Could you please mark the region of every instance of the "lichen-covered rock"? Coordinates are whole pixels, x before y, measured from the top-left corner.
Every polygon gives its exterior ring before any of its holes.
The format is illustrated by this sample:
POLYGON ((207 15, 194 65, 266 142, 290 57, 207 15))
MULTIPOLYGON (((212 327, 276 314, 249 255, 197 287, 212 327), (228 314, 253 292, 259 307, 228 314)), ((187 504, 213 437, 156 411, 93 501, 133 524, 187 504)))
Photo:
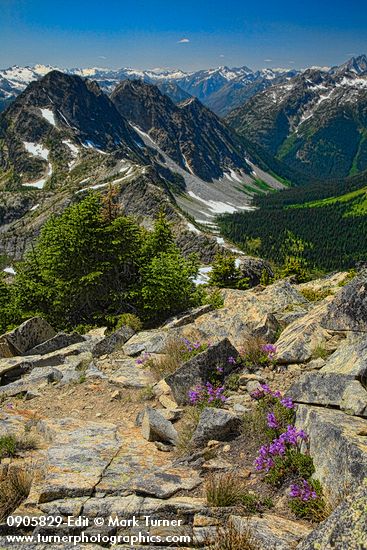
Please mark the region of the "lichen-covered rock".
POLYGON ((249 278, 249 285, 252 286, 258 285, 264 272, 271 278, 275 275, 274 274, 269 263, 261 258, 256 258, 249 256, 242 256, 239 258, 238 267, 243 278, 249 278))
POLYGON ((170 421, 168 420, 157 410, 147 407, 143 416, 141 429, 143 437, 148 441, 156 441, 167 442, 173 444, 177 443, 178 436, 177 432, 170 421))
POLYGON ((5 357, 10 357, 24 354, 29 350, 42 343, 52 338, 56 335, 56 332, 47 321, 40 317, 34 317, 29 319, 16 328, 9 332, 0 336, 0 356, 5 357))
POLYGON ((367 546, 367 484, 365 481, 357 490, 352 492, 348 498, 338 506, 328 518, 315 529, 297 546, 297 550, 365 550, 367 546))
POLYGON ((242 533, 249 533, 256 544, 256 547, 260 550, 289 550, 295 547, 296 544, 310 533, 310 527, 299 522, 290 520, 283 517, 271 514, 265 514, 261 518, 257 516, 246 518, 238 516, 231 516, 231 520, 236 530, 242 533))
POLYGON ((204 314, 209 312, 209 311, 213 310, 213 306, 210 304, 206 304, 189 310, 182 313, 166 321, 163 325, 165 329, 169 329, 176 328, 186 325, 193 322, 199 317, 204 314))
POLYGON ((329 357, 326 363, 322 368, 320 372, 325 373, 336 373, 351 376, 357 379, 364 379, 367 375, 367 337, 364 336, 353 341, 346 341, 329 357))
POLYGON ((131 327, 123 326, 111 334, 105 337, 94 345, 91 351, 92 351, 93 356, 98 357, 105 354, 109 354, 121 348, 127 341, 131 339, 135 332, 131 327))
POLYGON ((25 355, 42 355, 50 353, 57 350, 62 349, 71 345, 85 341, 86 339, 85 337, 77 333, 68 334, 62 332, 57 334, 52 338, 34 347, 26 352, 25 355))
POLYGON ((143 352, 150 353, 163 353, 168 339, 169 335, 168 331, 156 331, 152 330, 150 331, 142 331, 138 333, 131 337, 127 343, 123 346, 123 350, 126 355, 134 356, 139 354, 143 352))
POLYGON ((205 446, 207 442, 211 440, 222 441, 226 441, 234 438, 239 435, 242 422, 240 418, 234 414, 222 409, 208 407, 203 410, 200 416, 199 422, 193 435, 191 441, 195 446, 205 446))
POLYGON ((323 373, 322 370, 318 372, 311 372, 303 373, 299 379, 294 383, 287 393, 295 402, 300 403, 337 407, 350 414, 367 417, 367 392, 361 383, 353 377, 335 373, 323 373))
POLYGON ((338 501, 345 491, 353 490, 361 484, 367 475, 367 423, 365 419, 347 415, 341 411, 308 405, 298 405, 296 416, 296 427, 304 430, 309 436, 308 444, 315 468, 315 477, 321 482, 324 492, 332 502, 338 501))
POLYGON ((180 405, 187 404, 189 401, 188 391, 197 385, 204 384, 210 379, 210 375, 218 370, 218 368, 222 369, 223 377, 227 375, 233 370, 233 366, 228 360, 231 356, 237 359, 238 353, 235 347, 226 338, 215 344, 209 347, 204 351, 195 356, 180 367, 172 374, 167 376, 165 380, 171 390, 176 402, 180 405))
POLYGON ((330 304, 321 322, 322 326, 330 330, 341 331, 352 331, 367 332, 367 272, 365 271, 355 278, 347 285, 343 289, 330 304))
POLYGON ((314 308, 308 313, 301 318, 296 320, 287 327, 281 334, 276 343, 277 351, 277 362, 281 364, 303 363, 311 359, 315 349, 320 345, 324 345, 331 337, 330 333, 321 326, 320 322, 327 309, 327 305, 331 298, 329 298, 314 308))

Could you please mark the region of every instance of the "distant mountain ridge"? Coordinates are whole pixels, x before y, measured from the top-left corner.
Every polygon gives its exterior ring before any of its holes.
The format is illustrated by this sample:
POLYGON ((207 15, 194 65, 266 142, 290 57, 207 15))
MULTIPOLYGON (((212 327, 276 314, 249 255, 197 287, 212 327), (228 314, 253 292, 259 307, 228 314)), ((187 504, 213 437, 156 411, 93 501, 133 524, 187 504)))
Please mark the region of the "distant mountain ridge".
POLYGON ((241 106, 228 114, 226 120, 237 132, 265 148, 268 152, 294 169, 319 179, 347 177, 367 169, 367 59, 365 55, 351 60, 339 67, 335 67, 328 71, 309 69, 285 83, 277 84, 255 95, 241 106))

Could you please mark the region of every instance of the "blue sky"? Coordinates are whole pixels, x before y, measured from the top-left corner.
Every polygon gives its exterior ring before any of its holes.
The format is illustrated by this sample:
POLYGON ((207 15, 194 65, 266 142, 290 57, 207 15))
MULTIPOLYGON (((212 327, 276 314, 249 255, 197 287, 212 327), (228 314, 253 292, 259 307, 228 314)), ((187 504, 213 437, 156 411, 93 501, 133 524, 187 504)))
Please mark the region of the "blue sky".
POLYGON ((191 0, 134 0, 0 0, 0 34, 1 38, 0 67, 40 63, 66 67, 108 66, 113 67, 130 66, 140 68, 166 67, 193 70, 221 65, 236 66, 247 65, 253 68, 286 66, 300 68, 312 65, 332 65, 341 63, 354 54, 367 53, 367 2, 359 0, 340 1, 336 0, 283 1, 191 0))

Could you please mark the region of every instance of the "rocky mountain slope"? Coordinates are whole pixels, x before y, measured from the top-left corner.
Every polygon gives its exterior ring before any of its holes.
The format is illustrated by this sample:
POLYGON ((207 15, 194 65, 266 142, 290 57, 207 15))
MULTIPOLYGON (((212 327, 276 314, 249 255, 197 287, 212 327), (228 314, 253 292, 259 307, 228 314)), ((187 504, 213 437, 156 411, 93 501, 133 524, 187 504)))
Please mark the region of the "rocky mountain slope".
POLYGON ((156 142, 158 146, 183 168, 205 180, 210 181, 222 177, 225 172, 230 173, 237 170, 240 175, 242 169, 245 174, 251 174, 252 168, 245 160, 246 152, 240 141, 234 133, 221 122, 219 118, 206 108, 196 98, 189 98, 176 105, 166 96, 161 93, 156 86, 147 84, 141 81, 132 81, 128 80, 118 85, 111 95, 111 100, 120 114, 149 135, 156 142))
POLYGON ((232 212, 239 208, 250 208, 252 197, 260 187, 262 191, 283 187, 282 183, 251 162, 251 157, 232 132, 223 125, 216 116, 198 102, 189 100, 178 107, 155 87, 136 83, 135 109, 145 101, 151 111, 145 115, 153 120, 158 113, 162 124, 153 135, 157 142, 140 126, 151 131, 146 117, 137 120, 135 111, 128 121, 121 113, 125 113, 123 103, 128 98, 113 102, 95 83, 77 76, 54 71, 27 87, 0 117, 0 189, 2 206, 0 210, 1 242, 0 253, 19 259, 51 212, 57 212, 84 193, 95 189, 106 192, 111 184, 118 190, 119 200, 125 212, 136 216, 146 224, 150 224, 162 206, 177 226, 177 236, 187 252, 196 248, 205 252, 202 257, 212 257, 222 240, 208 236, 205 226, 215 229, 214 217, 217 212, 232 212), (178 206, 202 224, 201 229, 187 220, 178 206), (182 130, 178 141, 173 129, 176 123, 181 124, 182 130), (200 132, 206 132, 212 141, 199 139, 200 132), (166 146, 158 133, 166 133, 166 146), (168 146, 168 141, 174 137, 175 147, 168 146), (187 232, 187 237, 179 238, 187 232))
POLYGON ((366 56, 360 56, 339 67, 326 71, 310 69, 283 84, 276 85, 258 94, 227 116, 227 122, 239 133, 260 144, 270 153, 293 168, 320 179, 345 177, 365 170, 367 166, 366 143, 367 89, 366 56))
MULTIPOLYGON (((0 417, 0 437, 12 436, 16 446, 12 457, 1 456, 1 485, 10 487, 13 479, 23 479, 24 492, 19 501, 7 501, 2 515, 60 516, 66 522, 60 527, 22 525, 2 532, 1 545, 5 548, 24 548, 8 540, 6 535, 79 535, 83 529, 86 538, 104 534, 104 546, 119 534, 122 549, 132 543, 128 535, 159 536, 153 548, 201 548, 220 550, 227 541, 237 541, 237 548, 314 550, 318 548, 362 549, 367 543, 365 519, 367 459, 367 392, 365 387, 367 352, 367 316, 366 273, 361 272, 352 282, 345 272, 297 286, 285 281, 247 291, 223 289, 224 307, 212 311, 207 306, 181 315, 158 329, 136 333, 126 325, 108 336, 100 329, 85 335, 56 334, 49 324, 36 317, 0 338, 0 366, 2 406, 0 417), (312 477, 321 483, 323 504, 318 496, 304 494, 298 506, 318 502, 318 514, 313 522, 289 509, 287 503, 295 499, 297 478, 294 468, 275 486, 269 485, 268 472, 261 469, 258 451, 265 438, 259 414, 267 399, 278 404, 272 423, 281 410, 295 415, 286 433, 302 440, 302 457, 312 457, 314 472, 312 477), (219 376, 226 394, 223 400, 198 408, 194 417, 194 394, 187 393, 214 376, 219 376), (139 522, 135 526, 114 524, 107 529, 93 526, 94 518, 102 518, 107 526, 110 518, 134 518, 139 522), (246 356, 251 341, 253 351, 266 342, 268 358, 256 364, 256 355, 246 356), (67 518, 81 515, 90 521, 80 527, 71 525, 67 518), (219 486, 226 488, 232 500, 222 500, 223 494, 212 490, 219 486), (181 349, 176 363, 172 362, 172 349, 181 349), (321 297, 318 302, 307 300, 307 292, 321 297), (181 539, 168 540, 169 536, 187 536, 181 539), (156 523, 144 524, 145 516, 156 523)), ((151 548, 148 539, 140 539, 141 548, 151 548)), ((95 548, 101 548, 101 540, 91 538, 95 548)), ((76 540, 76 549, 88 548, 76 540)))

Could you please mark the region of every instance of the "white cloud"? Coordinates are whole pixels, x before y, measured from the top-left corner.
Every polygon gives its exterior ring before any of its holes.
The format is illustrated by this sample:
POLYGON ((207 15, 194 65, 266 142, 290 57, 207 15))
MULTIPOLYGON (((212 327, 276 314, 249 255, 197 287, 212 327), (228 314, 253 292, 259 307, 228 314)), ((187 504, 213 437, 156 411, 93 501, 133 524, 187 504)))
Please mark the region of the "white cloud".
POLYGON ((102 55, 98 56, 99 59, 103 59, 103 60, 107 59, 107 57, 102 55))
POLYGON ((221 55, 218 57, 223 58, 226 56, 224 54, 219 54, 221 55))
POLYGON ((176 43, 181 44, 188 43, 191 41, 187 38, 183 38, 181 39, 176 43))
POLYGON ((268 62, 272 62, 272 59, 266 59, 263 61, 268 62))

